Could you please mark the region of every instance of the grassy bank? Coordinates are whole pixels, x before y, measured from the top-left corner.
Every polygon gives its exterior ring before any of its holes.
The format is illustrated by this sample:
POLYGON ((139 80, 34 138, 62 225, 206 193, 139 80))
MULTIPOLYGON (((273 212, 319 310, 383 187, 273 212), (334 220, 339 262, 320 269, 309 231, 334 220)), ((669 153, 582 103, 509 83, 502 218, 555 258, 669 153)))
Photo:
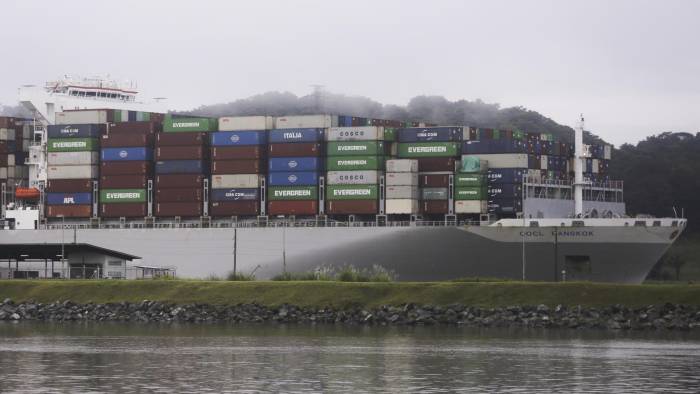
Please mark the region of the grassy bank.
POLYGON ((492 282, 379 283, 305 282, 274 282, 270 281, 242 282, 189 280, 155 281, 75 281, 1 280, 0 285, 0 300, 10 298, 17 302, 31 300, 44 303, 67 300, 81 303, 138 302, 146 299, 180 304, 189 303, 224 304, 257 303, 270 306, 286 303, 301 306, 327 306, 344 307, 353 305, 372 307, 382 305, 395 305, 407 303, 443 305, 458 303, 484 307, 518 305, 556 304, 591 306, 601 306, 615 304, 634 306, 665 303, 700 304, 700 285, 661 284, 655 285, 623 285, 580 283, 492 282))

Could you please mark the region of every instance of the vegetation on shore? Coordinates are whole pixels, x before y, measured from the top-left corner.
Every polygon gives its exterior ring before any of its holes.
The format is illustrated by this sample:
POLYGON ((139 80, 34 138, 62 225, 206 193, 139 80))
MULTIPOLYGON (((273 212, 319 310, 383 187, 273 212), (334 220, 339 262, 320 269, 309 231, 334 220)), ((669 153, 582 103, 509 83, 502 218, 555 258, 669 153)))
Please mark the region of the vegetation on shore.
POLYGON ((412 303, 424 305, 439 305, 460 304, 484 307, 494 307, 514 305, 533 305, 604 306, 618 304, 630 307, 669 303, 677 304, 700 305, 700 285, 684 284, 623 285, 580 282, 559 283, 529 282, 353 282, 307 281, 216 281, 194 280, 145 280, 123 281, 87 280, 0 280, 0 300, 7 298, 19 302, 31 300, 44 303, 68 300, 80 303, 140 302, 146 300, 183 304, 197 303, 214 305, 257 304, 271 306, 286 304, 314 307, 346 307, 350 306, 371 307, 412 303))

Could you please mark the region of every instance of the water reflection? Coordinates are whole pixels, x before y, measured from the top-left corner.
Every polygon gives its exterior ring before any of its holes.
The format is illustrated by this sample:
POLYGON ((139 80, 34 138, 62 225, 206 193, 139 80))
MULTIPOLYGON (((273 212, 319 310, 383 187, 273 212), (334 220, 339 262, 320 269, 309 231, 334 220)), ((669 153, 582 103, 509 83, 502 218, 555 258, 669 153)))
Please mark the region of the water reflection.
POLYGON ((447 328, 382 328, 319 326, 237 326, 233 327, 197 325, 41 324, 0 324, 0 370, 2 391, 47 392, 119 391, 124 392, 226 392, 236 391, 311 392, 465 392, 483 391, 522 392, 582 391, 588 392, 633 391, 695 392, 700 385, 700 337, 696 333, 609 333, 600 331, 510 330, 447 328))

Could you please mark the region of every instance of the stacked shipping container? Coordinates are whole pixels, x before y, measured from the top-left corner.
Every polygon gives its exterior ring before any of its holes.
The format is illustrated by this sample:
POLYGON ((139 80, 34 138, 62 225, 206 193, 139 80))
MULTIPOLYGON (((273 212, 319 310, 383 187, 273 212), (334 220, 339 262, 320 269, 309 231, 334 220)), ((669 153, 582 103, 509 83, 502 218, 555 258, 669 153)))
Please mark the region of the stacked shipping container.
POLYGON ((154 217, 198 217, 203 215, 205 181, 209 174, 209 132, 216 131, 218 124, 217 120, 209 118, 180 118, 166 115, 163 127, 163 132, 156 134, 155 150, 155 208, 154 217))
POLYGON ((445 214, 452 213, 454 208, 450 206, 451 195, 453 186, 449 183, 455 172, 456 158, 459 154, 463 131, 463 127, 430 127, 428 128, 407 128, 398 130, 398 152, 400 158, 414 158, 418 159, 420 196, 421 202, 421 212, 425 214, 445 214))
POLYGON ((27 182, 27 168, 24 164, 26 158, 30 140, 31 133, 31 129, 28 121, 11 117, 0 117, 0 184, 8 184, 7 192, 12 192, 12 186, 26 186, 27 182))
POLYGON ((57 118, 57 124, 47 126, 47 143, 48 159, 46 197, 46 217, 68 217, 87 218, 93 215, 94 184, 98 177, 99 153, 99 138, 106 128, 105 124, 99 123, 95 112, 90 117, 78 112, 71 112, 57 118))
POLYGON ((212 217, 233 216, 248 216, 260 214, 261 205, 260 196, 260 186, 267 166, 266 159, 267 130, 273 128, 273 118, 268 116, 248 116, 244 117, 225 117, 219 118, 219 132, 210 134, 212 169, 212 188, 210 196, 210 213, 212 217))
POLYGON ((488 166, 486 161, 471 157, 465 157, 461 162, 458 170, 454 178, 455 194, 454 198, 455 202, 455 214, 479 214, 487 212, 487 177, 486 173, 488 166))
POLYGON ((326 212, 331 215, 338 214, 379 214, 379 197, 380 179, 383 175, 385 158, 384 137, 384 128, 380 126, 364 126, 362 127, 335 127, 328 130, 326 137, 327 142, 326 175, 326 212))
POLYGON ((161 123, 146 121, 135 121, 110 124, 106 134, 102 135, 101 144, 100 185, 100 216, 105 218, 122 217, 148 217, 148 182, 153 179, 152 166, 155 133, 162 131, 161 123))
POLYGON ((267 185, 268 215, 314 215, 319 212, 318 197, 319 174, 323 167, 322 157, 325 126, 333 124, 332 120, 337 117, 315 116, 289 117, 277 118, 276 124, 278 128, 270 131, 268 148, 269 158, 269 173, 267 185), (301 126, 301 128, 284 128, 288 126, 301 126))
POLYGON ((386 164, 385 189, 386 205, 385 210, 386 214, 391 215, 399 214, 402 215, 414 215, 420 213, 418 181, 419 176, 418 169, 418 160, 406 159, 397 159, 395 160, 387 160, 386 164))

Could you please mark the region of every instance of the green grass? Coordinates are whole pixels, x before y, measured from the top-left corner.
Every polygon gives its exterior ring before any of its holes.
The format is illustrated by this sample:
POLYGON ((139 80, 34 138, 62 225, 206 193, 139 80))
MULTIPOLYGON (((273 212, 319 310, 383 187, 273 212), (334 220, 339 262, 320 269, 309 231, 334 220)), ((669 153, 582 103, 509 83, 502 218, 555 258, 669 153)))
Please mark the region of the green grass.
MULTIPOLYGON (((669 250, 668 253, 676 254, 684 260, 685 264, 681 269, 680 280, 692 280, 696 281, 700 280, 700 234, 696 233, 689 233, 687 234, 683 234, 672 246, 669 250)), ((675 271, 668 267, 663 268, 671 278, 675 278, 675 271)))
POLYGON ((93 302, 98 303, 151 300, 182 304, 187 303, 227 304, 256 303, 271 306, 287 303, 302 306, 322 307, 327 306, 343 307, 352 306, 374 307, 381 305, 397 305, 408 303, 442 305, 457 303, 486 307, 515 305, 560 304, 568 305, 601 306, 615 304, 638 306, 668 302, 698 305, 700 301, 700 285, 676 284, 623 285, 590 283, 488 282, 359 283, 314 281, 299 282, 247 281, 161 280, 110 281, 74 280, 0 280, 0 300, 8 297, 16 301, 34 300, 45 303, 67 300, 82 303, 93 302))

